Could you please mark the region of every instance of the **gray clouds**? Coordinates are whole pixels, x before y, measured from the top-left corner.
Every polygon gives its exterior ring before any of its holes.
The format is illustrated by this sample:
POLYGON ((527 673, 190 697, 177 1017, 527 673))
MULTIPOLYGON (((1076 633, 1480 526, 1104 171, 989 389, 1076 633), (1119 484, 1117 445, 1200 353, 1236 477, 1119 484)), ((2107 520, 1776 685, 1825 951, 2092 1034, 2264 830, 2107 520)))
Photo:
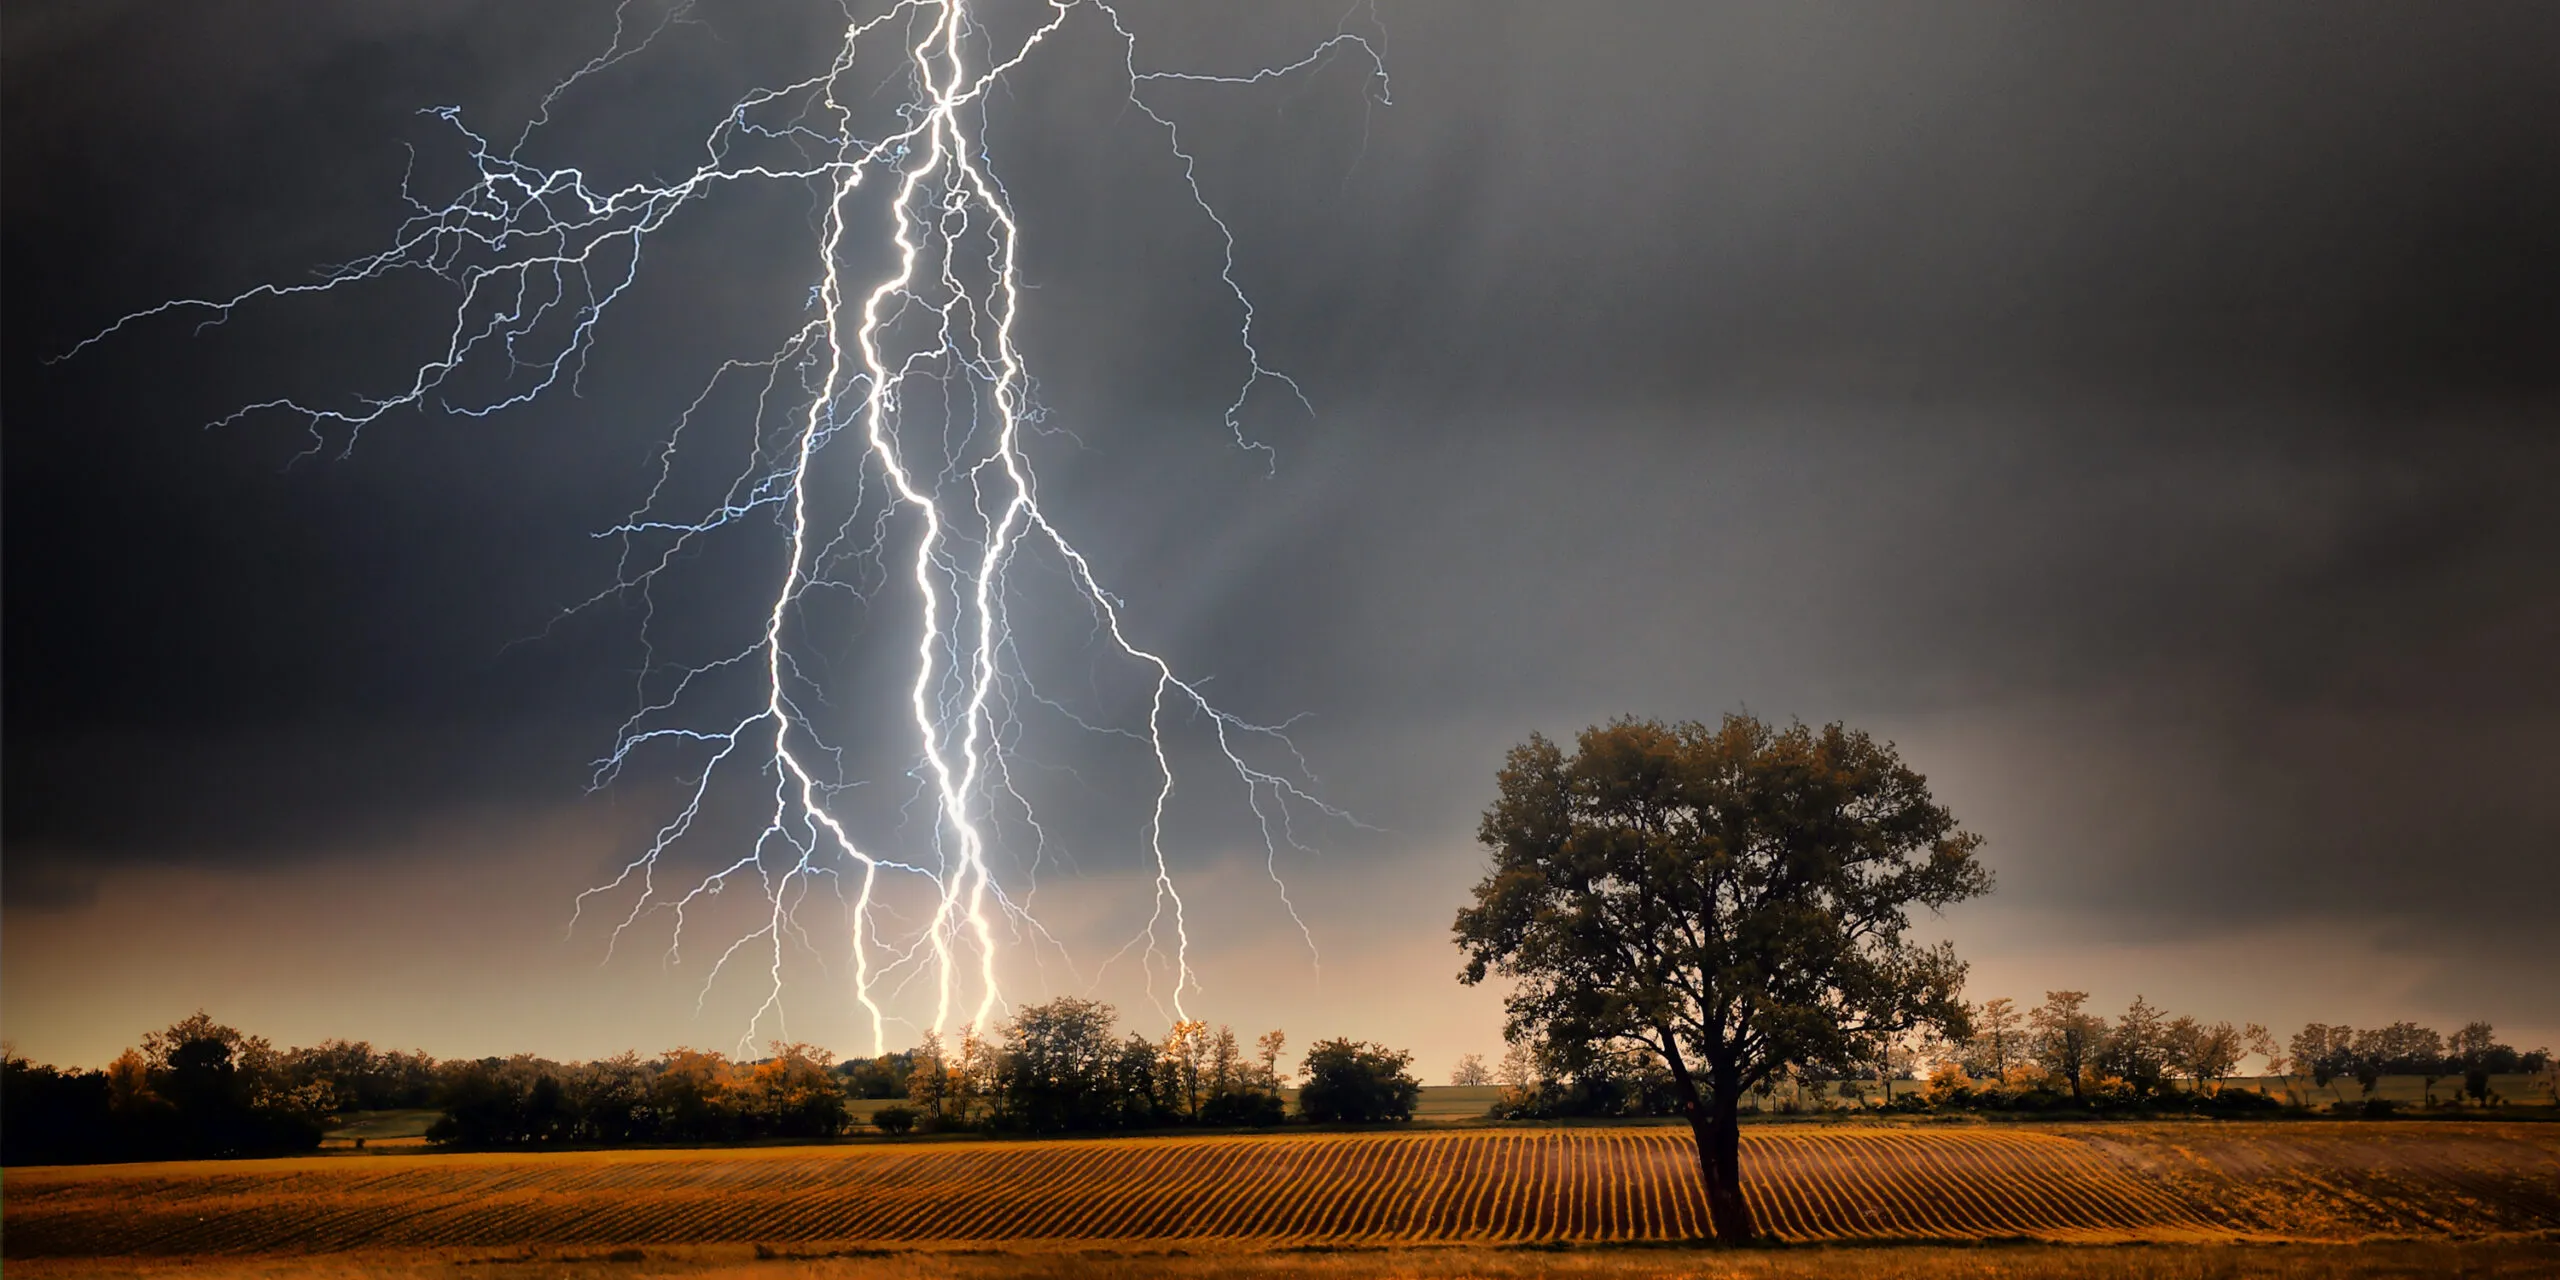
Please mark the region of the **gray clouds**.
MULTIPOLYGON (((1889 731, 1989 837, 2007 901, 2136 940, 2207 936, 2276 919, 2385 923, 2439 952, 2535 936, 2560 846, 2548 785, 2560 715, 2556 408, 2560 410, 2560 17, 2548 6, 1550 5, 1381 3, 1396 102, 1376 105, 1355 58, 1268 88, 1167 91, 1237 242, 1266 354, 1304 381, 1317 413, 1265 396, 1247 416, 1278 462, 1235 452, 1215 418, 1242 371, 1211 232, 1165 185, 1179 173, 1089 60, 1109 45, 1081 27, 999 107, 992 137, 1027 226, 1028 341, 1056 419, 1046 488, 1154 636, 1253 712, 1312 714, 1303 740, 1319 771, 1391 834, 1343 838, 1339 858, 1456 865, 1502 747, 1616 713, 1844 717, 1889 731)), ((78 870, 156 859, 238 867, 571 800, 630 697, 631 617, 606 610, 522 645, 610 570, 589 532, 629 510, 666 422, 718 359, 759 352, 802 288, 800 193, 767 192, 684 225, 601 352, 587 395, 488 423, 429 417, 389 423, 348 460, 279 467, 301 444, 288 430, 193 431, 243 399, 376 377, 419 339, 420 297, 394 292, 259 313, 195 338, 173 325, 60 367, 40 360, 129 306, 293 273, 374 245, 394 216, 405 140, 432 172, 442 140, 413 110, 449 100, 503 129, 610 33, 612 8, 376 6, 14 7, 8 17, 8 898, 12 911, 78 903, 78 870)), ((703 26, 564 103, 552 147, 636 172, 684 158, 708 103, 798 44, 804 5, 702 5, 703 26)), ((1233 69, 1333 30, 1330 7, 1130 8, 1166 61, 1233 69)))

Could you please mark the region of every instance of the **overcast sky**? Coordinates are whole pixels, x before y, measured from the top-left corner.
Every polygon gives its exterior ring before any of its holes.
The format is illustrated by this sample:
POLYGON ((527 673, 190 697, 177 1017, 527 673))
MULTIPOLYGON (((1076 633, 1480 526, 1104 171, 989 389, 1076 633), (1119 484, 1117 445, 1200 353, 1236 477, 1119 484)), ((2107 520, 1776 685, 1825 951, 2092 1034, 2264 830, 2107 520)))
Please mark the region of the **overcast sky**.
MULTIPOLYGON (((2067 988, 2268 1023, 2493 1020, 2524 1044, 2560 1041, 2560 995, 2545 981, 2560 882, 2560 113, 2560 11, 2548 5, 1856 5, 1384 0, 1348 20, 1386 50, 1392 102, 1354 57, 1252 89, 1165 87, 1258 309, 1257 342, 1314 406, 1256 398, 1243 452, 1218 419, 1245 370, 1215 242, 1085 13, 993 105, 988 146, 1024 224, 1025 342, 1050 413, 1042 489, 1154 645, 1250 718, 1287 719, 1325 794, 1376 829, 1330 826, 1280 864, 1323 960, 1311 960, 1251 849, 1207 816, 1176 849, 1211 1020, 1390 1040, 1437 1077, 1460 1052, 1499 1052, 1499 1000, 1458 986, 1449 920, 1483 865, 1471 835, 1507 746, 1621 714, 1840 719, 1890 738, 1985 845, 1999 890, 1921 928, 1957 940, 1981 997, 2067 988)), ((609 528, 646 495, 667 429, 722 360, 768 354, 795 323, 813 275, 806 190, 744 192, 672 227, 602 331, 580 391, 487 419, 398 414, 337 459, 276 417, 202 429, 244 402, 378 390, 420 359, 451 303, 414 283, 252 306, 219 330, 152 321, 61 364, 46 361, 128 310, 297 279, 388 243, 412 151, 422 185, 462 172, 438 104, 505 138, 613 34, 610 3, 151 4, 13 3, 5 17, 6 825, 1 1025, 30 1056, 93 1064, 195 1008, 286 1043, 343 1034, 450 1055, 527 1050, 565 1057, 734 1041, 761 991, 661 957, 664 935, 611 956, 574 897, 627 860, 678 797, 672 758, 586 789, 633 700, 639 614, 612 606, 554 619, 614 580, 609 528)), ((617 182, 681 172, 739 89, 823 68, 833 5, 703 0, 695 24, 561 99, 537 155, 617 182)), ((1094 989, 1150 1030, 1158 1016, 1107 958, 1146 910, 1133 846, 1071 816, 1085 840, 1040 891, 1082 974, 1025 970, 1021 995, 1094 989)), ((1338 4, 1124 5, 1154 64, 1226 71, 1292 59, 1343 24, 1338 4)), ((764 580, 715 563, 665 610, 677 636, 750 617, 764 580)), ((840 972, 794 968, 789 1033, 862 1052, 840 972)), ((888 627, 833 643, 852 703, 901 679, 888 627)), ((1098 746, 1070 814, 1127 812, 1145 783, 1098 746)))

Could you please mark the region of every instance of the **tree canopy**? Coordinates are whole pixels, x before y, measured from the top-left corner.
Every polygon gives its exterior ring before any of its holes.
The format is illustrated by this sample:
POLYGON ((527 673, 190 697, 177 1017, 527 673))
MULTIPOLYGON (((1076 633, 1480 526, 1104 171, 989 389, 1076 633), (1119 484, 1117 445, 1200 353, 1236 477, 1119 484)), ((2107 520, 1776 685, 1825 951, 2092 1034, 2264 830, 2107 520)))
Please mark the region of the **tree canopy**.
POLYGON ((1912 907, 1938 908, 1988 891, 1991 877, 1976 858, 1980 837, 1964 832, 1888 745, 1840 725, 1776 729, 1749 715, 1727 715, 1719 725, 1622 719, 1583 731, 1571 756, 1537 734, 1510 752, 1478 834, 1493 864, 1454 923, 1468 983, 1509 980, 1507 1036, 1541 1040, 1562 1055, 1633 1043, 1662 1057, 1693 1128, 1718 1238, 1745 1239, 1757 1233, 1739 1182, 1738 1108, 1744 1094, 1792 1064, 1846 1073, 1882 1040, 1925 1026, 1959 1038, 1968 1031, 1959 992, 1965 969, 1948 945, 1924 946, 1908 940, 1912 907))
POLYGON ((1304 1062, 1305 1081, 1300 1090, 1300 1110, 1310 1121, 1362 1123, 1411 1120, 1420 1085, 1409 1073, 1412 1054, 1363 1041, 1335 1039, 1317 1041, 1304 1062))

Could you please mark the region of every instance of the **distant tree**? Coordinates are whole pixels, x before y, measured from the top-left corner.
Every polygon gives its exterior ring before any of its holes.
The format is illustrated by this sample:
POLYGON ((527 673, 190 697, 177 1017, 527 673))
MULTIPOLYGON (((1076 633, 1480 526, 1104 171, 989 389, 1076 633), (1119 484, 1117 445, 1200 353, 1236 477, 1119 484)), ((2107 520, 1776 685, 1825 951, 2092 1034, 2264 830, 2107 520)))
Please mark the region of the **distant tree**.
POLYGON ((833 1055, 829 1050, 800 1043, 775 1041, 769 1047, 768 1056, 752 1068, 745 1083, 754 1129, 768 1135, 798 1138, 824 1138, 838 1136, 844 1130, 847 1114, 846 1098, 832 1071, 833 1055))
POLYGON ((1290 1082, 1282 1076, 1280 1062, 1287 1040, 1284 1030, 1275 1029, 1258 1036, 1256 1042, 1256 1058, 1261 1074, 1262 1086, 1276 1092, 1290 1082))
POLYGON ((937 1122, 942 1119, 953 1092, 952 1070, 944 1052, 940 1033, 927 1030, 920 1045, 908 1055, 912 1065, 908 1080, 907 1098, 925 1118, 937 1122))
POLYGON ((1534 1040, 1522 1039, 1509 1042, 1493 1076, 1500 1091, 1495 1110, 1498 1115, 1518 1114, 1543 1092, 1548 1079, 1538 1044, 1534 1040))
POLYGON ((166 1128, 127 1122, 111 1110, 108 1078, 104 1073, 61 1069, 31 1062, 12 1050, 0 1051, 0 1164, 12 1166, 142 1158, 168 1153, 174 1135, 166 1128))
POLYGON ((651 1071, 632 1050, 611 1057, 583 1064, 572 1070, 567 1081, 573 1106, 578 1114, 578 1138, 582 1141, 610 1145, 644 1141, 657 1136, 657 1116, 651 1104, 651 1071))
POLYGON ((2138 1100, 2159 1093, 2169 1073, 2172 1044, 2168 1022, 2162 1011, 2138 994, 2130 1008, 2099 1041, 2097 1062, 2101 1071, 2125 1081, 2138 1100))
POLYGON ((109 1066, 106 1072, 109 1106, 114 1113, 136 1124, 145 1123, 145 1118, 169 1110, 169 1104, 153 1090, 150 1079, 150 1064, 137 1049, 127 1048, 109 1066))
MULTIPOLYGON (((1207 1056, 1207 1094, 1198 1117, 1203 1123, 1222 1126, 1245 1125, 1261 1126, 1278 1124, 1285 1119, 1286 1109, 1275 1072, 1257 1059, 1246 1058, 1232 1029, 1223 1025, 1209 1038, 1207 1056)), ((1279 1049, 1278 1033, 1267 1033, 1263 1039, 1274 1054, 1279 1049)))
POLYGON ((912 1108, 898 1103, 874 1110, 870 1122, 883 1133, 892 1137, 905 1135, 914 1128, 919 1114, 912 1108))
POLYGON ((1208 1045, 1207 1088, 1212 1098, 1237 1091, 1244 1085, 1246 1063, 1239 1042, 1231 1027, 1221 1024, 1210 1037, 1208 1045))
POLYGON ((1452 1071, 1449 1082, 1452 1087, 1478 1087, 1492 1083, 1492 1074, 1480 1054, 1469 1053, 1462 1056, 1452 1071))
POLYGON ((1197 1120, 1209 1093, 1209 1031, 1206 1023, 1198 1020, 1177 1020, 1162 1041, 1157 1082, 1165 1111, 1188 1120, 1197 1120))
POLYGON ((433 1090, 434 1061, 421 1052, 376 1051, 368 1042, 329 1038, 314 1046, 293 1049, 280 1056, 279 1067, 295 1087, 314 1088, 326 1094, 328 1110, 347 1112, 427 1105, 433 1090))
POLYGON ((846 1091, 850 1097, 865 1099, 894 1099, 906 1097, 911 1070, 910 1055, 906 1053, 890 1053, 867 1059, 853 1059, 839 1064, 837 1071, 844 1078, 846 1091))
POLYGON ((1963 832, 1889 746, 1841 726, 1777 728, 1734 714, 1715 727, 1624 719, 1583 731, 1571 758, 1540 735, 1510 752, 1478 834, 1494 864, 1454 923, 1469 984, 1509 978, 1507 1037, 1563 1045, 1623 1042, 1644 1047, 1665 1063, 1693 1132, 1715 1231, 1725 1241, 1754 1237, 1758 1229, 1741 1186, 1739 1111, 1746 1093, 1792 1063, 1848 1067, 1863 1045, 1925 1025, 1967 1033, 1958 993, 1964 969, 1947 946, 1921 947, 1906 939, 1912 907, 1939 908, 1987 891, 1991 879, 1975 857, 1980 838, 1963 832))
MULTIPOLYGON (((2296 1070, 2310 1079, 2314 1088, 2331 1088, 2335 1080, 2352 1075, 2355 1064, 2355 1030, 2345 1025, 2308 1023, 2290 1040, 2291 1057, 2296 1070)), ((2344 1098, 2332 1087, 2333 1097, 2344 1098)))
POLYGON ((382 1051, 379 1061, 380 1079, 386 1092, 380 1099, 380 1105, 387 1108, 419 1108, 431 1105, 438 1076, 438 1062, 422 1050, 400 1051, 382 1051))
POLYGON ((1140 1128, 1159 1124, 1174 1114, 1165 1110, 1163 1100, 1167 1093, 1157 1080, 1163 1069, 1160 1058, 1161 1046, 1136 1032, 1130 1032, 1121 1042, 1112 1062, 1111 1072, 1112 1106, 1115 1123, 1123 1127, 1140 1128))
POLYGON ((2432 1103, 2432 1084, 2445 1075, 2442 1035, 2413 1022, 2404 1021, 2355 1033, 2351 1039, 2352 1071, 2368 1099, 2375 1091, 2381 1078, 2388 1075, 2414 1075, 2422 1078, 2422 1095, 2432 1103))
POLYGON ((1878 1086, 1877 1106, 1890 1106, 1894 1100, 1893 1086, 1896 1081, 1913 1080, 1917 1077, 1921 1056, 1918 1044, 1907 1034, 1878 1034, 1862 1047, 1862 1064, 1878 1086))
POLYGON ((2518 1055, 2510 1048, 2498 1042, 2492 1024, 2485 1021, 2476 1021, 2466 1025, 2448 1038, 2446 1057, 2450 1068, 2463 1077, 2463 1093, 2479 1105, 2486 1105, 2492 1096, 2491 1077, 2503 1067, 2511 1070, 2518 1055))
POLYGON ((2254 1055, 2262 1058, 2265 1074, 2280 1077, 2289 1101, 2293 1095, 2290 1072, 2292 1065, 2283 1048, 2268 1028, 2261 1024, 2251 1022, 2244 1025, 2241 1033, 2244 1055, 2254 1055))
POLYGON ((501 1075, 504 1059, 493 1058, 447 1062, 439 1091, 440 1115, 426 1132, 429 1142, 469 1148, 485 1148, 520 1144, 524 1139, 523 1098, 511 1082, 501 1075))
POLYGON ((566 1091, 556 1074, 545 1071, 535 1075, 530 1086, 526 1089, 521 1110, 523 1142, 547 1144, 565 1140, 575 1131, 576 1115, 568 1100, 566 1091))
POLYGON ((1317 1042, 1307 1055, 1302 1068, 1305 1080, 1299 1091, 1299 1109, 1310 1121, 1359 1123, 1410 1119, 1421 1086, 1408 1072, 1412 1054, 1365 1042, 1336 1039, 1317 1042))
POLYGON ((2203 1088, 2203 1074, 2197 1062, 2204 1049, 2202 1042, 2206 1034, 2206 1027, 2191 1015, 2180 1015, 2165 1021, 2163 1032, 2167 1075, 2172 1079, 2185 1079, 2200 1093, 2203 1088))
POLYGON ((2084 1010, 2088 993, 2080 991, 2047 991, 2045 1002, 2030 1013, 2034 1057, 2053 1075, 2065 1081, 2075 1102, 2086 1104, 2085 1078, 2108 1031, 2105 1020, 2084 1010))
POLYGON ((1549 1114, 1596 1116, 1645 1115, 1670 1116, 1680 1114, 1681 1101, 1677 1087, 1661 1057, 1641 1045, 1613 1042, 1598 1046, 1573 1046, 1556 1057, 1566 1069, 1563 1088, 1549 1114))
POLYGON ((2011 998, 2002 997, 1989 1000, 1972 1010, 1970 1020, 1975 1034, 1966 1042, 1961 1065, 1968 1075, 1996 1080, 2004 1078, 2011 1066, 2024 1059, 2023 1021, 2011 998))
POLYGON ((947 1103, 951 1119, 962 1125, 973 1124, 983 1113, 993 1111, 1000 1094, 1000 1054, 996 1045, 988 1041, 974 1024, 964 1025, 958 1060, 951 1065, 952 1085, 947 1103))
POLYGON ((1021 1007, 1006 1027, 1001 1072, 1004 1121, 1036 1133, 1104 1128, 1115 1123, 1111 1069, 1116 1047, 1113 1035, 1116 1012, 1101 1001, 1061 996, 1046 1003, 1021 1007))
POLYGON ((266 1040, 217 1023, 201 1010, 166 1029, 145 1035, 143 1047, 151 1090, 171 1105, 178 1153, 202 1156, 247 1154, 317 1147, 330 1100, 326 1088, 296 1086, 286 1073, 282 1055, 266 1040))
POLYGON ((725 1140, 737 1136, 742 1129, 735 1068, 722 1053, 680 1047, 662 1055, 651 1083, 651 1107, 665 1139, 700 1142, 725 1140))
POLYGON ((2236 1028, 2227 1020, 2202 1025, 2190 1018, 2181 1017, 2172 1023, 2171 1040, 2177 1051, 2177 1068, 2200 1088, 2209 1083, 2217 1094, 2249 1050, 2251 1030, 2263 1035, 2263 1028, 2236 1028))

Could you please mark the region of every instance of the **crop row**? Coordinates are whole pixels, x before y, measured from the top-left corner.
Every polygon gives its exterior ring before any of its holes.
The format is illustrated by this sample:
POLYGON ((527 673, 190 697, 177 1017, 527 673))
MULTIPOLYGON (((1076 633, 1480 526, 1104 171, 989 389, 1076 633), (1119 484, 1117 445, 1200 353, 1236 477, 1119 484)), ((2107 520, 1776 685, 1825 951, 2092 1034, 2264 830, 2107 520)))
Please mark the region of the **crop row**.
MULTIPOLYGON (((943 1144, 745 1151, 340 1158, 105 1171, 13 1170, 7 1183, 7 1255, 93 1255, 745 1241, 902 1243, 1179 1240, 1319 1243, 1687 1240, 1708 1232, 1692 1144, 1683 1129, 1608 1129, 943 1144)), ((2337 1141, 2322 1147, 2279 1135, 2217 1153, 2146 1134, 2061 1136, 2024 1130, 1808 1129, 1753 1132, 1744 1140, 1746 1186, 1764 1229, 1788 1239, 2025 1237, 2088 1240, 2279 1234, 2550 1229, 2560 1223, 2560 1154, 2547 1142, 2416 1143, 2394 1155, 2337 1141)))

